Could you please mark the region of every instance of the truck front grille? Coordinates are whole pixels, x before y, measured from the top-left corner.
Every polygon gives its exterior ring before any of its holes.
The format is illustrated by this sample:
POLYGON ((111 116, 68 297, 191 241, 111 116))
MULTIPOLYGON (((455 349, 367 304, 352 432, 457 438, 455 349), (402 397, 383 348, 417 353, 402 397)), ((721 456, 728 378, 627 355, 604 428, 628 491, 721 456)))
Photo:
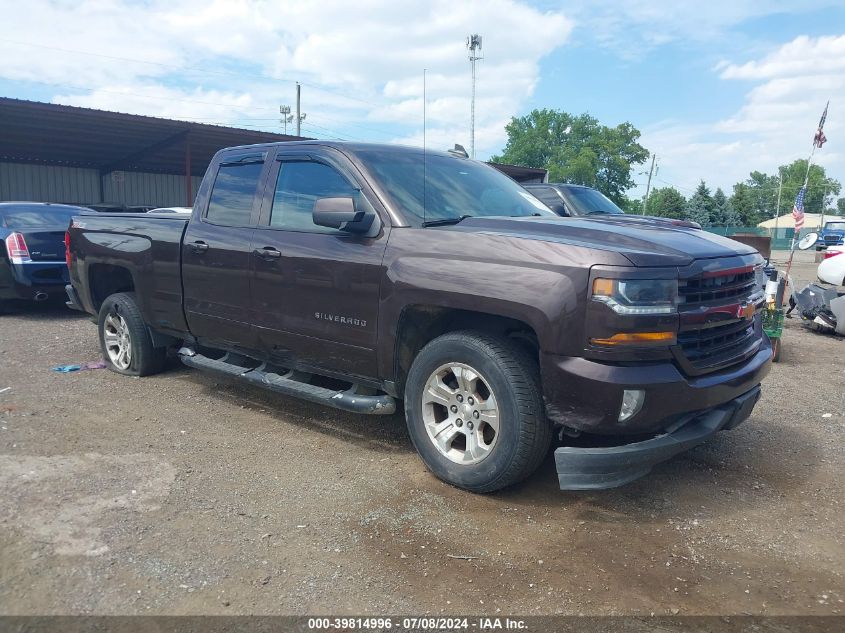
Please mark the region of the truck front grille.
POLYGON ((720 275, 702 276, 682 282, 679 291, 682 304, 700 304, 715 301, 749 297, 755 291, 756 283, 754 269, 749 270, 743 269, 720 275))
POLYGON ((680 325, 676 355, 686 373, 697 375, 719 370, 741 362, 757 352, 762 342, 762 331, 759 313, 755 314, 756 307, 753 303, 760 298, 753 266, 744 268, 708 273, 680 282, 680 325))

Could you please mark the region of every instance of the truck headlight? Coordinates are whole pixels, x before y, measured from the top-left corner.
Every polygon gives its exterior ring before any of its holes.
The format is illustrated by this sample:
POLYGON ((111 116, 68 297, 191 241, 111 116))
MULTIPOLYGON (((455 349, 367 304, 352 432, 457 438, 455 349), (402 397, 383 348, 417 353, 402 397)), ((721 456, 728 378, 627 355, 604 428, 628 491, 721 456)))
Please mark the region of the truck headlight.
POLYGON ((648 315, 671 314, 676 312, 678 301, 678 280, 658 279, 619 279, 597 278, 593 280, 592 293, 592 299, 606 304, 619 314, 632 315, 648 315))

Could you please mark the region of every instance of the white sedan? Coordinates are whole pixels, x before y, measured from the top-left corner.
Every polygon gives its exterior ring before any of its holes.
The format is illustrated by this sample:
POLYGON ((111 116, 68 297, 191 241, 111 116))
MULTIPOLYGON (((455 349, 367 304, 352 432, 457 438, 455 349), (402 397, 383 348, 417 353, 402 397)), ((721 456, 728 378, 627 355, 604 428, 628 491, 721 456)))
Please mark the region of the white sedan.
POLYGON ((155 208, 148 211, 146 213, 155 214, 188 214, 192 213, 192 207, 162 207, 160 208, 155 208))
POLYGON ((818 267, 817 275, 820 281, 838 286, 845 285, 845 247, 839 246, 833 246, 828 248, 824 259, 818 267))

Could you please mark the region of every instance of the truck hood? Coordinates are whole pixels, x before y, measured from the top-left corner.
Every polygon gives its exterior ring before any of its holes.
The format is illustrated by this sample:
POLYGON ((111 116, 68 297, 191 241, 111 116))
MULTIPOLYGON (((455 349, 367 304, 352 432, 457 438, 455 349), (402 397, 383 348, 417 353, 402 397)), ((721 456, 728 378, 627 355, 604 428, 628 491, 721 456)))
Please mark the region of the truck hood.
POLYGON ((452 230, 488 233, 520 239, 536 240, 610 251, 620 254, 636 266, 645 267, 668 266, 686 266, 696 260, 752 254, 757 253, 755 249, 730 239, 698 229, 653 222, 650 218, 625 216, 615 219, 613 215, 569 218, 533 217, 518 218, 502 217, 480 217, 468 218, 457 225, 442 228, 452 230))

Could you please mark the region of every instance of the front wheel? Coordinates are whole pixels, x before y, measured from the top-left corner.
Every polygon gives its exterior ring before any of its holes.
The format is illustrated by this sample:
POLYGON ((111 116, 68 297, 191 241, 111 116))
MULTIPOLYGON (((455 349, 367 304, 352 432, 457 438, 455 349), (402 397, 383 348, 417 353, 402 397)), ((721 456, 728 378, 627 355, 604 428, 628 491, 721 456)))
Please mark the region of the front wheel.
POLYGON ((103 303, 99 311, 98 326, 99 336, 103 357, 111 370, 124 375, 143 376, 160 372, 166 363, 166 349, 154 347, 148 330, 140 313, 133 293, 116 293, 108 297, 103 303))
POLYGON ((432 341, 422 349, 412 364, 405 387, 405 413, 410 436, 423 461, 435 475, 450 484, 475 492, 491 492, 521 481, 536 470, 549 449, 552 429, 545 416, 536 361, 516 341, 472 331, 447 333, 432 341))

